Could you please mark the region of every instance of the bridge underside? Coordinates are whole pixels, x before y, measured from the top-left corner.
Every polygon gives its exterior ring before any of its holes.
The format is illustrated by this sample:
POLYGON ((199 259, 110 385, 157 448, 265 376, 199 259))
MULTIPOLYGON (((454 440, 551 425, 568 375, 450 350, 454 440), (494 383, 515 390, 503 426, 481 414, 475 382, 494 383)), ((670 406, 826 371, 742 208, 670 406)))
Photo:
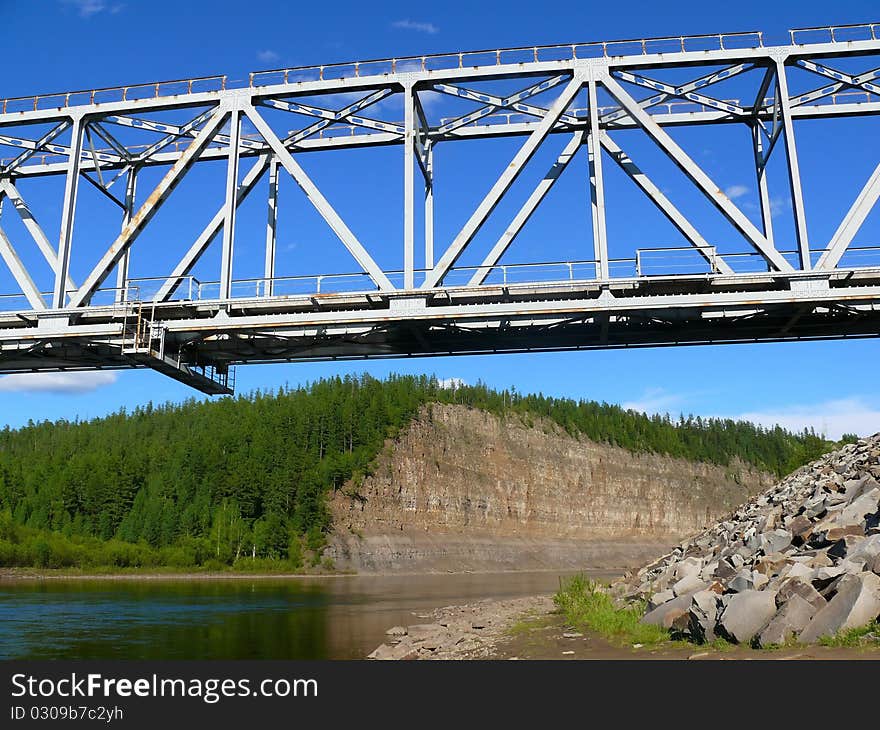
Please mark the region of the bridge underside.
POLYGON ((374 293, 301 297, 266 297, 230 302, 178 301, 161 305, 119 305, 91 308, 79 316, 28 322, 27 317, 0 317, 0 326, 19 331, 18 340, 0 343, 0 369, 7 372, 150 367, 211 395, 232 392, 231 367, 238 364, 549 351, 877 337, 880 333, 880 273, 842 272, 835 276, 774 277, 769 275, 724 280, 695 277, 647 281, 618 281, 606 286, 591 282, 448 289, 418 295, 384 296, 374 293))

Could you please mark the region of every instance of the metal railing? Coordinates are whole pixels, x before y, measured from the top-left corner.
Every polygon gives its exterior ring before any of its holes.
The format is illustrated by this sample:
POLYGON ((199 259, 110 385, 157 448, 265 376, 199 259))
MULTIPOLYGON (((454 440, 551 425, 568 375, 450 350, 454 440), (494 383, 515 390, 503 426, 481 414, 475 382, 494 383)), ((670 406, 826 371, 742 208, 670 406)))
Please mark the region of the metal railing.
POLYGON ((31 111, 143 99, 154 99, 235 88, 250 88, 281 84, 379 76, 406 72, 476 68, 513 64, 564 61, 601 57, 605 58, 679 52, 756 48, 764 46, 762 31, 674 36, 567 44, 541 45, 378 59, 286 68, 251 72, 243 79, 232 79, 226 74, 94 89, 5 98, 0 101, 0 113, 31 111))
MULTIPOLYGON (((281 84, 379 76, 406 72, 461 69, 516 64, 674 53, 757 48, 764 47, 763 31, 742 31, 733 33, 686 35, 567 44, 541 45, 388 58, 294 67, 250 72, 245 78, 232 79, 227 75, 215 75, 101 88, 4 98, 0 100, 0 113, 31 111, 143 99, 154 99, 235 88, 258 87, 281 84)), ((859 24, 792 29, 788 32, 791 45, 804 45, 803 35, 818 36, 819 41, 841 42, 857 40, 879 40, 880 23, 859 24)))
POLYGON ((789 30, 790 45, 803 45, 807 43, 826 42, 839 42, 865 40, 878 40, 880 36, 880 23, 862 23, 856 24, 800 28, 789 30), (798 40, 798 37, 809 33, 812 37, 818 37, 818 40, 812 39, 806 41, 798 40))
MULTIPOLYGON (((765 275, 770 271, 766 261, 759 252, 719 253, 716 247, 670 246, 637 249, 634 257, 609 259, 609 279, 670 279, 699 276, 704 277, 726 276, 719 271, 717 263, 721 258, 734 269, 736 276, 765 275)), ((476 272, 484 275, 483 284, 489 286, 525 285, 580 284, 598 280, 599 263, 593 260, 463 266, 453 267, 443 278, 442 287, 466 287, 476 272)), ((374 293, 379 290, 368 274, 360 272, 267 278, 263 277, 234 280, 231 285, 233 299, 280 297, 318 297, 332 295, 361 295, 374 293)), ((93 306, 116 306, 124 313, 126 305, 155 304, 157 295, 167 281, 168 277, 143 277, 130 280, 124 288, 110 287, 97 290, 90 301, 93 306)), ((179 276, 168 301, 178 302, 220 302, 220 281, 201 281, 192 275, 179 276)), ((834 271, 880 270, 880 245, 847 248, 834 271)), ((0 311, 33 311, 24 294, 0 294, 0 311)), ((385 272, 390 282, 401 290, 404 285, 404 271, 385 272)), ((797 269, 799 262, 798 250, 785 250, 780 254, 797 269)), ((814 266, 825 250, 811 251, 814 266)), ((422 278, 431 270, 415 269, 417 277, 422 278)), ((46 292, 43 299, 50 301, 52 292, 46 292)))

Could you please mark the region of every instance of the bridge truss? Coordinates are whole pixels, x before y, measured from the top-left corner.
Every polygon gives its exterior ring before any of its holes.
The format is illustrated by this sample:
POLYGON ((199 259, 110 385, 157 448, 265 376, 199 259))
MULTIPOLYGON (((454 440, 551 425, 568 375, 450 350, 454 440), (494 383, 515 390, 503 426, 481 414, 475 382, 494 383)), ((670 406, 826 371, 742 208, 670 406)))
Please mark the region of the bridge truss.
POLYGON ((830 240, 810 240, 795 130, 798 121, 880 114, 880 24, 791 31, 788 45, 766 46, 760 32, 480 51, 255 72, 237 83, 224 76, 0 100, 0 225, 0 253, 18 290, 0 293, 0 373, 149 366, 208 393, 231 393, 230 365, 246 363, 877 336, 880 332, 880 248, 855 248, 852 241, 880 196, 880 163, 870 175, 830 240), (379 266, 374 249, 355 234, 300 163, 304 155, 375 146, 401 147, 399 181, 403 189, 398 268, 379 266), (581 147, 589 160, 584 202, 590 209, 592 248, 579 260, 505 263, 505 255, 581 147), (475 145, 494 137, 521 137, 523 143, 452 240, 434 239, 434 156, 451 143, 475 145), (692 257, 676 269, 677 248, 664 249, 674 264, 658 275, 643 264, 653 249, 639 248, 626 258, 609 258, 605 183, 607 166, 619 167, 681 234, 692 257), (288 174, 348 251, 358 270, 276 277, 278 180, 288 174), (225 181, 225 199, 193 242, 167 241, 179 262, 166 270, 151 269, 149 253, 133 271, 131 253, 159 210, 191 170, 209 164, 225 181), (745 125, 751 136, 761 222, 755 223, 675 140, 670 129, 693 125, 745 125), (735 243, 708 239, 627 152, 619 134, 638 129, 729 223, 735 243), (479 232, 546 141, 559 134, 566 145, 477 266, 458 265, 479 232), (237 209, 262 180, 268 193, 262 278, 235 279, 233 268, 237 209), (97 251, 73 239, 79 190, 84 184, 97 189, 121 218, 118 235, 97 251), (795 239, 781 244, 774 236, 767 166, 774 157, 784 157, 795 239), (51 177, 64 181, 57 187, 60 233, 43 228, 23 189, 51 177), (431 118, 424 95, 450 96, 472 108, 456 117, 431 118), (191 273, 215 240, 221 252, 215 281, 199 281, 191 273), (721 96, 732 79, 753 84, 748 97, 733 99, 721 96), (28 236, 14 241, 4 229, 4 218, 17 218, 28 236), (792 73, 811 76, 816 84, 802 92, 789 89, 792 73), (147 191, 137 184, 152 167, 164 173, 147 191), (402 119, 382 118, 392 99, 399 99, 402 119))

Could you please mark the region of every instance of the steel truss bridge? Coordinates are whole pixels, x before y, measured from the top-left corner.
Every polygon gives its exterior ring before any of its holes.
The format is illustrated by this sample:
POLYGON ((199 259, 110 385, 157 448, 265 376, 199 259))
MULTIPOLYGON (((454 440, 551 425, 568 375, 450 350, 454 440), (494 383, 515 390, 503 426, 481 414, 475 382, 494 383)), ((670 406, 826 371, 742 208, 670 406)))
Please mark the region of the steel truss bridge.
POLYGON ((786 45, 766 46, 760 32, 504 49, 253 72, 239 82, 220 76, 0 100, 0 203, 5 217, 19 217, 28 235, 13 242, 0 221, 0 253, 18 289, 0 293, 0 373, 150 367, 211 394, 232 392, 231 365, 242 363, 859 337, 880 335, 880 248, 854 248, 853 239, 880 195, 880 165, 872 172, 830 240, 809 240, 795 130, 796 120, 880 114, 880 24, 793 30, 786 45), (399 146, 403 207, 398 269, 383 268, 300 165, 301 155, 383 145, 399 146), (583 199, 592 220, 592 249, 580 260, 505 264, 501 258, 582 146, 590 166, 583 199), (618 166, 680 232, 700 264, 657 274, 644 266, 647 247, 624 259, 608 259, 604 168, 618 166), (522 145, 451 241, 434 240, 434 151, 450 143, 469 144, 501 136, 523 138, 522 145), (180 253, 172 269, 132 271, 129 258, 138 238, 189 171, 210 161, 225 178, 225 197, 195 241, 165 244, 180 253), (357 271, 278 278, 275 274, 279 175, 290 175, 357 264, 357 271), (672 137, 668 128, 685 125, 744 125, 750 129, 762 224, 755 224, 672 137), (731 235, 745 250, 729 250, 728 241, 709 241, 620 145, 618 130, 636 130, 647 136, 731 225, 731 235), (459 259, 537 151, 553 135, 563 135, 566 145, 478 266, 458 266, 459 259), (264 277, 242 281, 232 276, 236 210, 261 179, 268 179, 264 277), (73 241, 78 189, 85 183, 99 190, 122 219, 117 237, 95 257, 73 241), (795 237, 785 246, 774 240, 766 166, 772 155, 784 157, 795 237), (22 181, 59 176, 60 234, 44 230, 22 193, 22 181), (453 96, 473 109, 457 117, 431 119, 423 102, 425 93, 453 96), (222 249, 216 281, 197 281, 191 272, 215 238, 222 249), (734 78, 755 80, 747 98, 722 98, 724 84, 734 78), (156 166, 165 172, 153 190, 137 189, 138 175, 156 166), (380 101, 401 98, 403 120, 381 119, 380 101), (793 72, 816 79, 811 89, 795 93, 788 86, 793 72), (20 255, 24 245, 37 247, 41 269, 20 255), (157 121, 156 114, 171 111, 187 118, 181 123, 157 121), (491 83, 518 83, 518 91, 489 91, 491 83), (287 112, 284 132, 267 110, 287 112), (345 106, 315 103, 345 93, 345 106), (415 231, 417 205, 425 230, 415 231), (75 283, 71 270, 89 272, 75 283))

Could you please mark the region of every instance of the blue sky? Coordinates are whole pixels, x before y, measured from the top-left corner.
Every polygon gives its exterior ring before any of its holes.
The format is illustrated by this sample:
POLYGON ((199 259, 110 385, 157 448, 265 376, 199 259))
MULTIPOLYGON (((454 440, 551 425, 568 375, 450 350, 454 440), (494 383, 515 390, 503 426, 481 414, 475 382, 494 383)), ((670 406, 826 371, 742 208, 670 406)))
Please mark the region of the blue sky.
MULTIPOLYGON (((0 97, 225 73, 236 79, 258 69, 369 58, 511 46, 762 29, 770 40, 783 40, 787 28, 878 20, 875 3, 844 0, 831 5, 814 2, 552 4, 481 2, 458 14, 452 6, 389 2, 369 6, 344 0, 320 5, 263 2, 137 2, 122 0, 0 0, 0 20, 6 63, 0 71, 0 97)), ((880 343, 873 341, 668 348, 645 350, 425 359, 365 363, 250 366, 238 368, 236 389, 270 388, 343 372, 427 372, 521 390, 615 402, 645 410, 745 417, 797 428, 808 424, 835 436, 846 430, 864 434, 880 430, 880 397, 874 376, 880 343)), ((30 419, 91 418, 124 406, 202 396, 153 372, 132 372, 0 377, 0 424, 21 425, 30 419)), ((811 237, 817 242, 831 234, 880 155, 877 119, 835 121, 834 133, 847 137, 846 164, 828 166, 830 130, 826 122, 805 122, 796 128, 809 208, 811 237)), ((383 151, 356 151, 347 158, 308 159, 303 164, 363 240, 373 240, 379 262, 395 266, 397 247, 375 244, 401 235, 397 215, 376 215, 399 195, 398 148, 383 151)), ((438 189, 437 247, 447 243, 521 142, 507 139, 476 148, 451 147, 437 163, 446 187, 438 189)), ((509 261, 576 259, 589 233, 589 216, 562 215, 585 190, 583 158, 562 178, 542 211, 529 224, 509 261)), ((758 215, 745 130, 676 130, 675 136, 753 219, 758 215)), ((290 182, 282 184, 279 273, 313 273, 328 262, 331 239, 312 213, 295 200, 290 182)), ((609 189, 624 202, 608 214, 612 256, 652 239, 659 245, 675 242, 675 233, 609 171, 609 189)), ((190 240, 216 209, 216 182, 196 177, 191 190, 181 184, 181 206, 156 219, 157 236, 171 232, 190 240), (207 204, 198 216, 185 214, 193 201, 207 204)), ((262 198, 240 211, 235 278, 255 275, 260 256, 248 256, 246 222, 264 217, 262 198)), ((778 151, 769 173, 776 184, 774 225, 781 241, 791 240, 790 210, 778 151)), ((103 241, 118 225, 118 216, 78 217, 77 234, 103 241)), ((27 193, 48 230, 54 225, 51 196, 35 188, 27 193)), ((656 152, 643 140, 621 136, 631 154, 662 167, 656 152)), ((696 207, 692 213, 709 234, 723 236, 714 212, 696 207)), ((855 241, 860 245, 876 244, 880 226, 876 210, 855 241)), ((538 175, 565 141, 559 140, 535 160, 538 175)), ((342 251, 332 263, 351 271, 342 251)), ((174 256, 165 243, 154 256, 174 256)), ((200 277, 216 262, 207 256, 200 277)), ((386 118, 395 119, 394 106, 383 109, 386 118)), ((672 181, 666 192, 681 192, 672 181)))

